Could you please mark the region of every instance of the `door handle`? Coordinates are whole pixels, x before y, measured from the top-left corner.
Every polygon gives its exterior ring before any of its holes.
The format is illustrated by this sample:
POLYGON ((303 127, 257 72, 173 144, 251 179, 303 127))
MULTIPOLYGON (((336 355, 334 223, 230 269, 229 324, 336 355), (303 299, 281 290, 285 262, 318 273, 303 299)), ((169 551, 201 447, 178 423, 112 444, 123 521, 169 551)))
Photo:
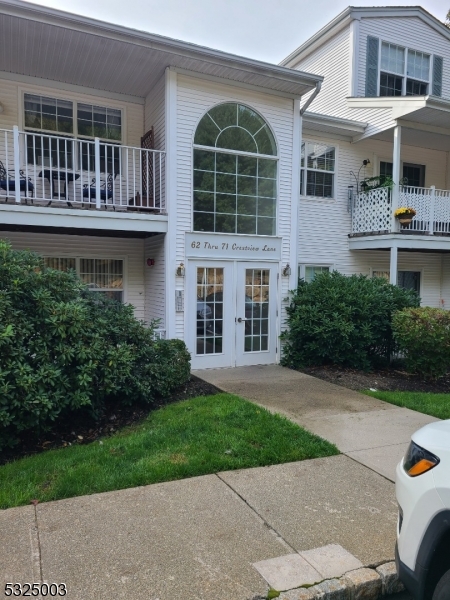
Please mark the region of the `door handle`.
POLYGON ((239 317, 238 319, 237 317, 237 321, 238 323, 245 322, 249 319, 239 317))

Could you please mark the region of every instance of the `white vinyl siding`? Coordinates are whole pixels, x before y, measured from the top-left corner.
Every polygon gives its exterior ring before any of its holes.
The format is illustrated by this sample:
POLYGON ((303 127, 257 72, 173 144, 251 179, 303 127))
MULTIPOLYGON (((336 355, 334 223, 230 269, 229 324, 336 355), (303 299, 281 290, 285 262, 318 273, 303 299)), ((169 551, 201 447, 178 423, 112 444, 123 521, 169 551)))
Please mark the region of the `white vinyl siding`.
MULTIPOLYGON (((351 52, 350 27, 347 26, 294 66, 295 69, 321 75, 325 77, 320 93, 307 110, 311 112, 327 114, 343 118, 350 118, 346 98, 349 94, 351 67, 351 52)), ((307 101, 308 95, 302 98, 302 104, 307 101)))
POLYGON ((443 75, 442 98, 450 98, 450 45, 448 39, 429 26, 418 17, 388 17, 366 18, 360 19, 360 49, 358 63, 359 67, 358 78, 359 83, 358 96, 365 97, 366 51, 367 35, 375 36, 388 43, 397 44, 410 49, 430 55, 436 55, 443 58, 444 71, 443 75))
POLYGON ((145 133, 152 127, 154 128, 154 148, 160 150, 165 150, 165 76, 162 76, 158 82, 146 98, 145 103, 145 133))
MULTIPOLYGON (((392 143, 375 140, 367 140, 356 144, 317 135, 317 142, 336 146, 339 158, 339 166, 336 176, 336 199, 321 199, 319 206, 317 199, 301 197, 299 203, 299 230, 298 263, 302 265, 322 265, 333 264, 334 269, 348 275, 360 272, 369 276, 372 270, 389 271, 389 252, 363 250, 349 251, 348 235, 351 230, 351 216, 347 210, 348 202, 348 185, 356 185, 350 171, 357 173, 363 159, 369 158, 371 162, 365 170, 361 170, 361 178, 372 176, 380 160, 392 160, 392 143)), ((416 271, 422 270, 422 301, 423 305, 438 306, 440 300, 441 262, 443 255, 429 253, 410 253, 399 251, 398 260, 398 270, 416 271)), ((427 149, 420 148, 420 160, 426 167, 426 175, 425 186, 435 185, 439 189, 446 189, 446 153, 427 149)), ((417 161, 418 148, 402 145, 402 161, 410 163, 417 161)), ((446 298, 450 309, 450 275, 447 284, 446 298)))
POLYGON ((13 248, 30 250, 47 257, 61 258, 66 257, 71 258, 75 257, 92 258, 112 258, 124 261, 124 302, 132 304, 135 308, 135 316, 139 319, 144 319, 145 292, 144 279, 144 239, 117 238, 86 236, 63 235, 44 233, 29 233, 0 231, 0 238, 10 240, 13 248))
POLYGON ((144 266, 145 302, 145 321, 148 323, 155 319, 161 320, 157 328, 165 329, 166 292, 165 285, 165 266, 164 243, 164 235, 160 234, 146 239, 144 246, 145 257, 144 266), (154 265, 150 266, 146 263, 148 259, 154 259, 154 265))
MULTIPOLYGON (((248 90, 230 85, 212 82, 183 75, 178 75, 177 109, 177 206, 171 218, 176 219, 176 265, 186 263, 184 255, 185 232, 192 230, 193 139, 196 128, 203 115, 214 105, 229 101, 242 103, 254 109, 267 121, 275 136, 279 156, 278 183, 277 234, 283 237, 282 252, 282 260, 285 265, 290 260, 292 155, 293 125, 293 100, 248 90)), ((184 338, 184 313, 176 313, 176 337, 184 338)), ((286 297, 288 292, 288 278, 281 278, 281 298, 286 297)), ((285 321, 282 315, 281 322, 285 321)))

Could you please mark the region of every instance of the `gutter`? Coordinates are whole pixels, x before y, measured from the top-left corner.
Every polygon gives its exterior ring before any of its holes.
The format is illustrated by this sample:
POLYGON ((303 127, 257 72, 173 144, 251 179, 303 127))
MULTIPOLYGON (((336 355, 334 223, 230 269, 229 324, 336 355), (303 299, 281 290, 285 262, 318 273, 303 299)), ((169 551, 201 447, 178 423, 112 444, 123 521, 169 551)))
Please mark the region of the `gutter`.
POLYGON ((313 101, 316 98, 319 93, 321 89, 322 83, 321 81, 318 81, 315 86, 315 89, 304 105, 300 110, 300 116, 302 116, 313 101))

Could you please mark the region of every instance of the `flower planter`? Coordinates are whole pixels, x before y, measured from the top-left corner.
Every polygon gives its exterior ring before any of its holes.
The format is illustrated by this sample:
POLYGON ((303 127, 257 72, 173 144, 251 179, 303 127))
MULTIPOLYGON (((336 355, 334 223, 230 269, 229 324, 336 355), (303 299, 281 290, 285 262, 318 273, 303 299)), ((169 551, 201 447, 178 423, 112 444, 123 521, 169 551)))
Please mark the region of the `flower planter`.
POLYGON ((402 226, 405 226, 410 225, 414 217, 414 215, 408 214, 404 214, 397 217, 396 217, 402 226))

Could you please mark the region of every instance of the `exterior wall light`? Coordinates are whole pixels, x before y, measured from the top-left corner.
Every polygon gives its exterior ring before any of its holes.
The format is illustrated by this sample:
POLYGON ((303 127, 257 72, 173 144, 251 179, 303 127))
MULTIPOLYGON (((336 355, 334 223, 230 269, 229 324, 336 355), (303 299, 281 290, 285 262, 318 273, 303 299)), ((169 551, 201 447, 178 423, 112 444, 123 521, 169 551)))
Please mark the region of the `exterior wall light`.
POLYGON ((291 268, 289 263, 288 262, 282 271, 282 275, 286 277, 289 277, 291 274, 291 268))
POLYGON ((184 263, 180 263, 179 267, 176 270, 176 276, 180 277, 184 277, 185 275, 185 270, 184 263))

